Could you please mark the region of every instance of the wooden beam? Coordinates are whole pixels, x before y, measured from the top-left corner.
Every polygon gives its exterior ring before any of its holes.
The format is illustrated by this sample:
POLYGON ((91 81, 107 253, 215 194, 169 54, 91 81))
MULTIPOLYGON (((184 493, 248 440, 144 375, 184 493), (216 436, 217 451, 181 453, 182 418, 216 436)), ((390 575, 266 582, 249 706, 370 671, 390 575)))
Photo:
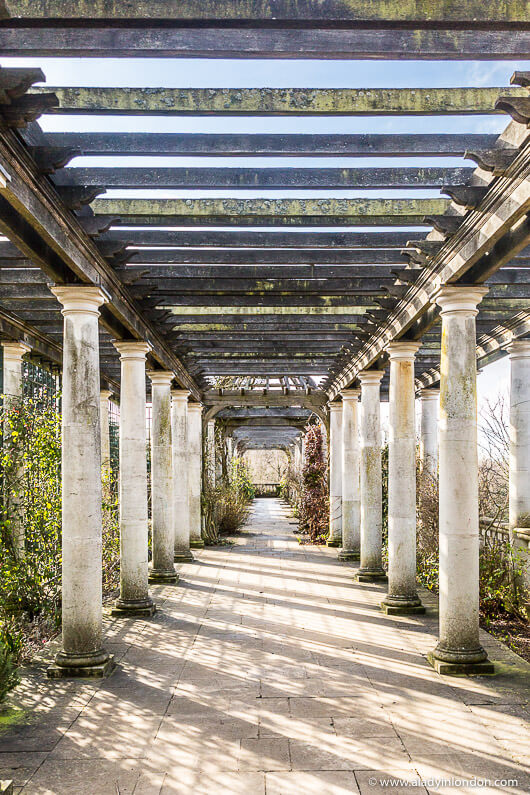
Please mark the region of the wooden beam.
POLYGON ((63 87, 33 88, 29 96, 52 92, 58 101, 58 107, 50 108, 49 112, 64 114, 143 115, 170 116, 203 115, 226 116, 250 115, 255 116, 284 115, 309 116, 436 115, 497 114, 503 112, 494 108, 499 97, 522 98, 528 97, 526 89, 512 86, 508 88, 493 87, 475 88, 371 88, 311 89, 289 88, 285 89, 173 88, 63 87))
POLYGON ((188 280, 243 279, 327 279, 331 278, 358 279, 395 279, 391 267, 382 265, 360 265, 356 266, 344 265, 238 265, 234 266, 230 265, 213 266, 212 265, 157 265, 123 266, 115 270, 125 284, 142 284, 142 278, 146 281, 176 279, 182 281, 188 280))
POLYGON ((120 30, 118 37, 115 30, 102 28, 50 27, 0 29, 0 49, 5 56, 129 58, 139 57, 160 58, 228 58, 351 59, 482 60, 526 58, 530 49, 530 35, 524 30, 417 30, 359 29, 353 30, 321 28, 317 30, 293 29, 286 30, 251 28, 187 28, 179 29, 146 27, 120 30))
POLYGON ((390 274, 379 276, 373 274, 372 269, 368 268, 365 277, 309 278, 291 278, 288 273, 282 278, 269 278, 265 275, 258 279, 241 277, 235 278, 171 278, 149 277, 146 281, 133 284, 131 289, 133 293, 146 291, 150 295, 186 294, 209 295, 244 294, 281 293, 286 296, 292 293, 316 293, 323 296, 329 296, 335 294, 369 294, 382 295, 385 287, 393 285, 396 279, 390 274))
POLYGON ((74 167, 61 169, 52 177, 56 186, 99 186, 111 188, 188 189, 222 189, 229 188, 241 190, 274 189, 366 189, 387 188, 420 189, 450 186, 461 186, 468 182, 473 172, 472 168, 411 167, 401 168, 229 168, 194 167, 187 168, 175 167, 74 167))
POLYGON ((157 307, 168 308, 174 313, 208 314, 213 311, 217 314, 271 314, 274 310, 280 314, 291 314, 301 310, 309 312, 317 308, 332 314, 338 309, 341 313, 360 311, 377 305, 371 295, 355 294, 351 296, 312 294, 307 295, 292 293, 287 296, 280 293, 270 294, 266 291, 257 291, 240 295, 231 294, 223 296, 199 293, 187 293, 180 296, 173 294, 158 294, 153 290, 152 301, 157 307))
POLYGON ((255 0, 251 3, 242 3, 238 0, 179 0, 178 4, 165 0, 152 0, 147 4, 124 3, 119 0, 95 0, 80 3, 70 0, 3 0, 3 17, 40 22, 52 19, 61 20, 75 19, 84 21, 85 26, 92 21, 104 21, 110 27, 120 24, 156 20, 164 21, 169 25, 184 23, 203 23, 254 22, 275 26, 291 23, 311 27, 323 24, 384 23, 393 28, 402 25, 429 26, 447 24, 458 29, 476 28, 515 29, 526 26, 530 21, 530 13, 526 4, 517 0, 508 3, 489 0, 470 0, 461 6, 446 0, 419 3, 414 0, 403 0, 398 4, 380 0, 323 0, 317 3, 307 0, 255 0))
POLYGON ((480 151, 492 149, 497 139, 497 135, 479 134, 350 134, 245 134, 238 133, 216 134, 188 133, 98 133, 46 132, 46 140, 49 145, 64 149, 78 149, 85 155, 136 155, 222 157, 275 156, 305 157, 312 156, 392 157, 397 156, 463 156, 466 150, 480 151))
MULTIPOLYGON (((264 267, 285 266, 291 265, 309 268, 313 266, 334 265, 340 266, 359 265, 368 266, 399 265, 404 269, 406 262, 400 250, 339 250, 283 249, 273 250, 269 249, 259 250, 244 249, 240 250, 183 249, 179 250, 158 250, 129 251, 130 262, 119 268, 119 273, 128 272, 134 275, 148 271, 161 276, 171 277, 175 273, 179 273, 179 266, 188 265, 190 274, 197 273, 200 269, 194 266, 203 265, 235 267, 243 274, 244 269, 259 265, 264 267)), ((365 267, 365 273, 371 269, 365 267)))
POLYGON ((98 242, 127 241, 136 247, 169 246, 200 248, 210 247, 219 248, 267 248, 284 249, 289 248, 300 249, 304 248, 363 249, 404 249, 411 237, 409 232, 313 232, 309 231, 293 232, 202 231, 184 231, 140 229, 122 230, 118 228, 106 232, 98 238, 98 242))

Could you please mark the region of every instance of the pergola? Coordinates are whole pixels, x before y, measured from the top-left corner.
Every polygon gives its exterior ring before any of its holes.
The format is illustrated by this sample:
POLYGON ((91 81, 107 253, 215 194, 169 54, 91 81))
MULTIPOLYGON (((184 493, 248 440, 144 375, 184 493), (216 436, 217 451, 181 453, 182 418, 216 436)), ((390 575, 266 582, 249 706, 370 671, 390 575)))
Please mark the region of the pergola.
MULTIPOLYGON (((121 399, 122 591, 116 614, 149 614, 154 609, 147 590, 147 533, 141 427, 147 362, 153 399, 153 521, 156 528, 152 579, 174 579, 172 520, 164 504, 189 514, 190 532, 175 547, 184 558, 200 542, 201 427, 225 412, 243 446, 287 446, 301 432, 288 411, 297 406, 324 419, 330 415, 331 543, 342 544, 345 559, 360 543, 361 569, 366 577, 381 577, 378 476, 359 452, 357 433, 360 425, 362 455, 376 457, 379 400, 390 395, 391 475, 395 513, 387 610, 418 613, 413 559, 396 553, 404 544, 412 549, 415 517, 413 398, 420 391, 425 403, 423 447, 433 438, 432 391, 440 381, 448 420, 440 437, 440 501, 447 500, 446 522, 461 524, 461 516, 471 516, 455 569, 453 548, 440 567, 453 572, 447 593, 442 593, 441 643, 436 665, 486 665, 476 642, 473 438, 476 443, 475 370, 505 354, 508 344, 514 353, 514 367, 528 367, 530 329, 530 73, 515 72, 509 85, 477 88, 110 88, 42 85, 45 76, 39 69, 3 68, 0 71, 0 330, 12 367, 29 351, 64 368, 65 494, 84 493, 64 502, 65 599, 72 595, 71 623, 54 673, 106 672, 109 656, 101 650, 97 551, 83 552, 67 537, 72 515, 86 515, 86 505, 81 501, 93 490, 97 515, 99 419, 89 408, 102 386, 121 399), (43 132, 39 117, 413 117, 417 119, 417 134, 198 134, 121 132, 43 132), (421 120, 427 116, 507 114, 502 135, 424 134, 421 120), (435 157, 437 166, 297 167, 295 157, 435 157), (157 156, 202 157, 201 167, 83 166, 69 165, 77 156, 157 156), (106 189, 226 191, 226 198, 105 198, 106 189), (245 167, 245 157, 293 157, 293 167, 245 167), (450 504, 451 481, 459 473, 471 490, 462 496, 459 519, 450 504), (441 197, 385 198, 386 191, 440 189, 441 197), (269 198, 270 192, 311 189, 314 198, 269 198), (241 167, 209 167, 209 157, 243 158, 241 167), (67 588, 82 568, 87 573, 83 597, 67 588), (356 518, 364 498, 371 535, 356 518), (336 190, 366 191, 362 198, 337 198, 336 190), (454 616, 468 595, 471 616, 454 616), (462 158, 462 165, 445 166, 443 158, 462 158), (263 192, 262 198, 245 198, 245 191, 263 192), (253 419, 248 409, 266 409, 253 419)), ((504 60, 530 53, 530 15, 525 2, 391 3, 382 0, 138 2, 6 0, 0 4, 0 53, 5 56, 504 60)), ((526 502, 524 473, 514 499, 521 515, 526 502)), ((97 537, 97 520, 86 532, 97 537)))

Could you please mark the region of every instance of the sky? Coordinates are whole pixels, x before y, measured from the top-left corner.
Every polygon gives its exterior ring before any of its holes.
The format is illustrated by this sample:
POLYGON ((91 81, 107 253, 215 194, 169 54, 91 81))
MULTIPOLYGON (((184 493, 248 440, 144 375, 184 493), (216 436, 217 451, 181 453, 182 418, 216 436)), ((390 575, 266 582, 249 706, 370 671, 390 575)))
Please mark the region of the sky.
MULTIPOLYGON (((2 60, 2 66, 38 66, 45 72, 47 85, 53 86, 183 87, 271 87, 330 88, 507 86, 514 70, 530 70, 530 61, 483 62, 265 60, 7 58, 2 60)), ((213 117, 132 117, 50 116, 40 118, 44 130, 226 133, 231 132, 296 133, 499 133, 508 125, 508 116, 398 117, 310 117, 306 118, 258 117, 217 118, 213 117)), ((253 158, 114 158, 78 158, 69 165, 205 166, 294 167, 325 166, 347 167, 473 165, 459 158, 253 158)), ((508 362, 506 358, 484 368, 478 379, 479 405, 508 389, 509 369, 508 362)), ((328 196, 352 197, 424 198, 440 196, 438 190, 350 191, 325 191, 328 196)), ((231 195, 229 191, 151 191, 113 190, 106 193, 106 197, 210 197, 231 195)), ((261 191, 238 192, 243 198, 289 196, 306 198, 318 195, 316 191, 261 191)))

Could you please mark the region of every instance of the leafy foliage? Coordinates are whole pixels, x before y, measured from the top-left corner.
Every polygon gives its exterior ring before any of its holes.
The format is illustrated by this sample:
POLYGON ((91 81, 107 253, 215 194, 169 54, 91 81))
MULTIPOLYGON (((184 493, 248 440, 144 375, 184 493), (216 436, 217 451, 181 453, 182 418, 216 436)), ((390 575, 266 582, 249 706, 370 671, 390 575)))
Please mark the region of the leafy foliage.
POLYGON ((205 478, 202 495, 202 509, 204 521, 204 539, 206 543, 215 544, 219 542, 220 536, 236 532, 244 525, 248 517, 251 503, 254 498, 254 488, 249 475, 248 469, 241 458, 233 458, 227 468, 228 477, 222 480, 214 487, 205 478))
POLYGON ((327 478, 327 463, 324 456, 322 432, 320 426, 316 424, 307 426, 305 437, 305 458, 302 475, 302 492, 300 508, 300 530, 309 534, 312 541, 324 540, 329 530, 329 492, 327 478))

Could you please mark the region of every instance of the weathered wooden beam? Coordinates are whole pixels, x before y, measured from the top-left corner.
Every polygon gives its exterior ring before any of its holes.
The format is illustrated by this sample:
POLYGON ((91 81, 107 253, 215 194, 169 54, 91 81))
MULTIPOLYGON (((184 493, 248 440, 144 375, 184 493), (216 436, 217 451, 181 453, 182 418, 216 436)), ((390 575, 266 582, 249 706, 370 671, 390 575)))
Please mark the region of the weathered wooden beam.
POLYGON ((396 168, 258 168, 164 167, 93 167, 64 168, 52 178, 57 186, 104 186, 109 188, 190 189, 219 189, 230 188, 242 190, 271 189, 335 189, 358 188, 364 189, 387 188, 433 188, 445 186, 460 186, 469 180, 473 172, 471 168, 414 167, 396 168))
POLYGON ((217 116, 250 115, 260 116, 277 115, 291 115, 302 116, 325 115, 367 116, 376 115, 456 115, 501 113, 503 109, 495 109, 498 98, 523 98, 527 96, 526 89, 517 87, 453 88, 383 88, 301 89, 297 88, 277 89, 177 88, 51 87, 46 89, 33 88, 30 97, 51 91, 57 98, 59 106, 49 108, 49 112, 64 114, 86 114, 92 112, 107 115, 213 115, 217 116))
MULTIPOLYGON (((202 311, 211 312, 213 308, 216 313, 236 313, 243 309, 247 315, 247 308, 250 314, 255 310, 270 310, 275 309, 283 313, 304 307, 310 309, 323 308, 332 313, 338 308, 345 312, 361 311, 366 307, 376 306, 373 295, 364 295, 356 293, 351 296, 333 295, 326 295, 309 293, 305 295, 294 292, 286 295, 280 293, 270 294, 266 291, 258 291, 241 294, 234 294, 224 295, 200 293, 188 293, 181 295, 157 293, 153 291, 149 296, 155 306, 175 310, 187 309, 196 314, 202 311)), ((146 303, 143 297, 138 296, 141 303, 146 303)))
POLYGON ((357 225, 407 225, 426 224, 425 216, 441 215, 450 207, 449 200, 436 198, 432 199, 238 199, 96 199, 91 206, 98 215, 119 217, 123 223, 134 225, 138 222, 159 225, 165 221, 166 225, 199 224, 254 224, 265 221, 268 225, 307 224, 312 223, 325 226, 338 224, 357 225))
MULTIPOLYGON (((183 315, 174 315, 174 321, 167 326, 175 330, 231 330, 235 331, 239 329, 253 331, 282 330, 291 331, 295 328, 299 328, 306 332, 325 330, 354 330, 357 334, 357 326, 364 327, 366 316, 362 313, 351 312, 338 315, 331 313, 324 315, 313 312, 307 314, 303 308, 295 307, 293 311, 281 315, 277 314, 268 316, 264 313, 258 316, 251 313, 240 314, 235 311, 232 315, 226 313, 218 314, 210 314, 206 312, 183 315)), ((322 307, 315 307, 320 312, 322 307)))
MULTIPOLYGON (((174 266, 143 265, 139 266, 123 266, 115 270, 125 284, 134 284, 141 285, 146 281, 155 284, 155 280, 161 279, 166 280, 170 279, 185 280, 244 279, 327 279, 331 278, 358 279, 384 279, 395 278, 389 266, 376 265, 372 266, 364 265, 357 266, 341 265, 293 265, 246 265, 238 266, 224 265, 220 266, 194 265, 174 266)), ((10 264, 13 260, 6 260, 6 265, 10 264)))
POLYGON ((477 28, 517 29, 530 23, 530 13, 524 2, 501 3, 481 0, 468 0, 463 8, 448 1, 418 3, 413 0, 405 0, 398 4, 391 4, 386 0, 323 0, 317 3, 307 0, 255 0, 251 3, 242 3, 238 0, 224 0, 222 4, 214 0, 182 0, 177 4, 163 0, 152 0, 147 4, 125 4, 117 0, 94 0, 90 3, 59 0, 4 0, 3 17, 38 22, 69 19, 83 20, 86 27, 92 22, 103 21, 110 26, 149 20, 165 21, 168 25, 182 23, 199 23, 258 22, 262 25, 278 26, 287 23, 303 24, 312 27, 323 22, 327 25, 378 22, 393 27, 449 24, 457 29, 477 28))
POLYGON ((129 249, 130 262, 118 268, 120 273, 129 272, 133 275, 148 271, 159 276, 170 277, 179 272, 179 266, 187 265, 191 276, 194 270, 196 275, 203 265, 218 266, 217 271, 227 267, 238 268, 240 272, 244 273, 243 269, 255 266, 271 267, 300 266, 308 268, 315 266, 334 265, 338 266, 363 265, 367 274, 371 266, 377 267, 387 265, 406 264, 400 250, 344 250, 278 249, 252 250, 248 249, 236 250, 186 249, 176 250, 142 250, 134 253, 129 249))
POLYGON ((484 60, 525 58, 530 48, 530 37, 526 31, 488 31, 359 29, 355 30, 303 29, 276 30, 253 28, 192 28, 174 29, 147 27, 120 30, 118 38, 115 31, 103 28, 53 27, 0 29, 0 49, 5 56, 77 57, 222 58, 356 59, 397 59, 484 60))
POLYGON ((44 74, 40 68, 10 68, 0 67, 0 104, 9 104, 23 96, 32 85, 37 82, 43 82, 45 78, 44 74))
MULTIPOLYGON (((359 249, 401 249, 407 246, 411 235, 407 232, 314 232, 310 231, 298 232, 287 232, 207 231, 184 231, 140 229, 131 229, 124 232, 118 228, 108 231, 101 235, 98 241, 121 241, 125 238, 136 247, 169 246, 200 248, 208 247, 221 248, 265 248, 282 249, 289 248, 300 249, 304 248, 359 249)), ((417 241, 422 244, 430 241, 417 241)))
POLYGON ((80 149, 84 155, 135 155, 223 157, 268 156, 320 156, 390 157, 399 156, 463 156, 467 149, 479 151, 493 148, 497 139, 497 135, 479 134, 412 134, 408 135, 392 134, 247 134, 237 133, 215 134, 189 133, 97 133, 47 132, 46 137, 49 146, 80 149))
POLYGON ((226 295, 274 293, 281 293, 286 296, 292 293, 316 293, 324 296, 345 294, 382 295, 385 287, 392 290, 396 279, 389 273, 387 277, 370 274, 360 278, 290 278, 287 273, 283 278, 269 278, 265 276, 257 279, 240 277, 235 279, 225 278, 210 279, 206 278, 198 278, 170 279, 156 278, 134 283, 131 287, 132 294, 147 292, 151 295, 195 294, 200 295, 226 295))

